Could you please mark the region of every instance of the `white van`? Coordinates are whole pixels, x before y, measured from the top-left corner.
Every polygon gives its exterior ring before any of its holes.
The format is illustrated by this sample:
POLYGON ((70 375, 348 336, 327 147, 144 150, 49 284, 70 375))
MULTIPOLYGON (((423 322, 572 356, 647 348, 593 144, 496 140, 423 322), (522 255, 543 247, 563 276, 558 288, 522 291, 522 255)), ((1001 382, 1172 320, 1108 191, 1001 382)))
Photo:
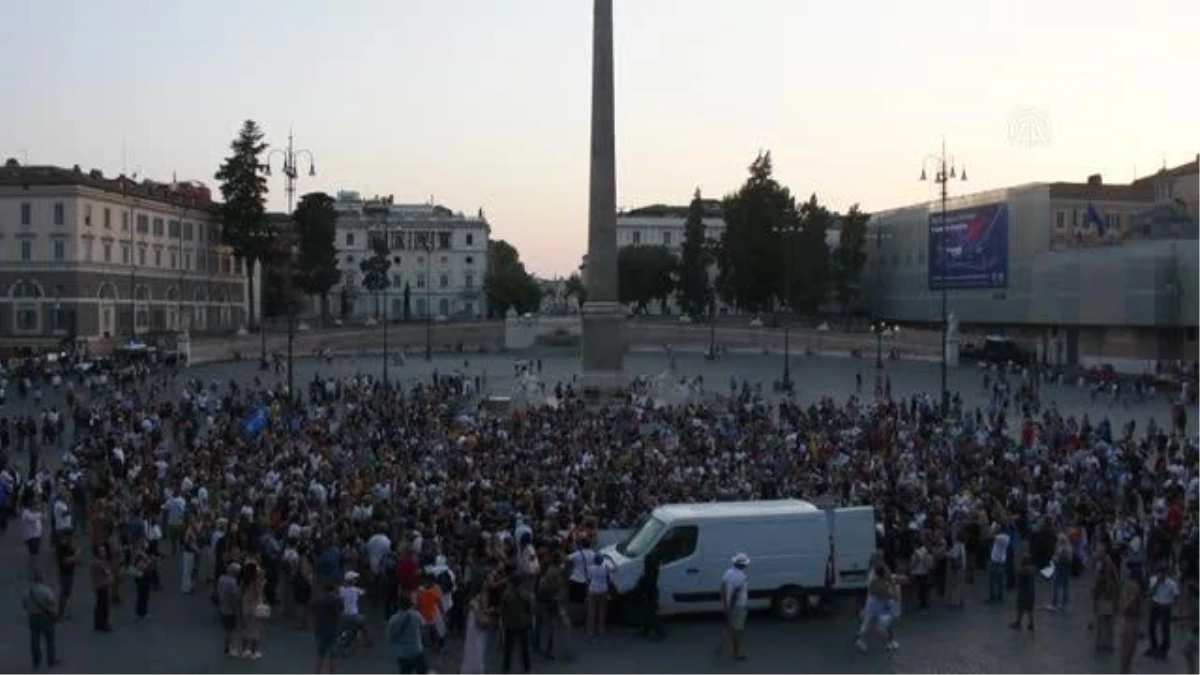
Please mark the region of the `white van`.
POLYGON ((781 618, 792 619, 824 601, 836 591, 865 589, 870 559, 876 548, 875 512, 870 506, 823 510, 806 501, 789 499, 772 501, 676 504, 659 506, 626 540, 602 550, 613 570, 612 579, 622 595, 633 591, 641 578, 645 557, 652 552, 660 559, 659 608, 663 615, 722 611, 719 593, 722 576, 736 553, 746 553, 751 561, 748 568, 750 609, 773 609, 781 618))

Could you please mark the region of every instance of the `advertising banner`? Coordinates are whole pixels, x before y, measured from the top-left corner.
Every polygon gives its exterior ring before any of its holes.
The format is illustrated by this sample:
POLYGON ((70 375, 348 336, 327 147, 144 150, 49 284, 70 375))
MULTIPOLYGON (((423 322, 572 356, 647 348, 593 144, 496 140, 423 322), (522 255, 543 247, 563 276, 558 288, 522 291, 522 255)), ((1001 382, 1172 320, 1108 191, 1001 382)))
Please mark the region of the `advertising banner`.
POLYGON ((944 284, 947 289, 1002 289, 1008 286, 1008 209, 1006 204, 993 204, 946 212, 945 223, 940 212, 930 213, 928 252, 928 282, 930 290, 941 290, 944 284))

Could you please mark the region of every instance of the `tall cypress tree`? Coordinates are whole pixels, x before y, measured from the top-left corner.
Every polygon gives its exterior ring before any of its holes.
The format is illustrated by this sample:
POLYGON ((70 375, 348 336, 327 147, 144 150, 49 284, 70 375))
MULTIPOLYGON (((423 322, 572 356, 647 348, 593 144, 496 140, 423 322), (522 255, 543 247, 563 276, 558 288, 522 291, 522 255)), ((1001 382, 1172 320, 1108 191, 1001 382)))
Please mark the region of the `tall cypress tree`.
POLYGON ((268 189, 265 177, 260 173, 261 163, 259 159, 268 146, 263 140, 264 135, 257 123, 252 120, 246 120, 231 146, 232 153, 220 167, 215 176, 220 183, 220 189, 224 202, 222 206, 222 242, 232 247, 235 256, 244 261, 249 287, 248 325, 254 326, 256 322, 254 280, 255 269, 270 255, 274 236, 266 216, 265 202, 268 189))
POLYGON ((698 187, 689 206, 681 252, 678 273, 678 298, 681 310, 685 315, 696 316, 705 313, 709 304, 709 295, 708 268, 711 256, 705 238, 705 229, 703 221, 704 212, 701 192, 698 187))

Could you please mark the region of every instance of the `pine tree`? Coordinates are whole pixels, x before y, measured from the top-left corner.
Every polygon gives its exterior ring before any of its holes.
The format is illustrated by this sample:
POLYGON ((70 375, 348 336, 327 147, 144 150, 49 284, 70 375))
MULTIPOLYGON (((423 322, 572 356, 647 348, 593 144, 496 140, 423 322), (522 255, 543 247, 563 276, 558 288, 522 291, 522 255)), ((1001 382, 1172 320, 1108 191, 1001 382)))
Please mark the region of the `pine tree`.
POLYGON ((246 120, 231 146, 232 154, 225 160, 214 177, 221 182, 220 189, 224 202, 222 206, 222 242, 232 247, 235 256, 244 261, 249 287, 248 324, 254 326, 256 317, 254 277, 256 268, 270 255, 274 236, 266 216, 265 202, 268 189, 265 177, 259 172, 262 165, 259 158, 268 146, 263 141, 264 134, 254 120, 246 120))

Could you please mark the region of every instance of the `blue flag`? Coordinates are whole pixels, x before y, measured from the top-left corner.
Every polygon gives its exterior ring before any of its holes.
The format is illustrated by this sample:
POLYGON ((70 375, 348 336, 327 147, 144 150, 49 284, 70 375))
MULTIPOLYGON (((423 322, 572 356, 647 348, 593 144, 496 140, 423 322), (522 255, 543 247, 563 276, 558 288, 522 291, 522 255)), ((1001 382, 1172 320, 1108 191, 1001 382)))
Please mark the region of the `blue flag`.
POLYGON ((1096 227, 1096 231, 1099 236, 1104 236, 1107 228, 1104 217, 1100 214, 1093 204, 1089 203, 1085 212, 1084 219, 1084 228, 1096 227))
POLYGON ((265 430, 268 425, 269 417, 268 410, 264 407, 260 407, 251 414, 243 426, 243 430, 246 435, 252 437, 256 437, 265 430))

